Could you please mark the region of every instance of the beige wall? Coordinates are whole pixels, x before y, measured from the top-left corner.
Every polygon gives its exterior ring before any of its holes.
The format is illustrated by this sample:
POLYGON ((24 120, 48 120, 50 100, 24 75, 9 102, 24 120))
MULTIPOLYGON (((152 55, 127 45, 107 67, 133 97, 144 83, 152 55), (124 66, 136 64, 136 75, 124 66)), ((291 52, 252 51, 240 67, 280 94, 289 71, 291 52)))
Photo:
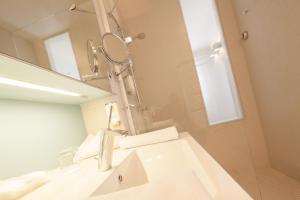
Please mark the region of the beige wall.
POLYGON ((8 55, 13 56, 28 62, 35 64, 37 64, 37 59, 35 54, 35 50, 32 42, 10 32, 0 27, 0 53, 3 53, 8 55))
POLYGON ((30 63, 37 64, 37 59, 33 43, 30 41, 19 36, 15 35, 13 35, 13 40, 15 45, 17 57, 20 59, 24 60, 30 63))
POLYGON ((0 52, 11 56, 16 56, 16 52, 14 44, 11 33, 4 29, 0 27, 0 52))
POLYGON ((231 1, 218 1, 227 43, 232 60, 233 68, 237 83, 245 118, 241 120, 213 126, 208 125, 206 114, 192 55, 178 1, 174 0, 131 0, 125 4, 120 1, 118 6, 125 30, 128 35, 134 35, 140 32, 146 33, 146 40, 138 41, 131 45, 131 50, 135 64, 134 68, 142 95, 144 103, 153 111, 153 119, 157 121, 172 118, 181 125, 182 129, 190 132, 195 139, 206 148, 211 155, 255 198, 259 200, 259 192, 256 180, 255 168, 269 167, 269 162, 251 85, 244 56, 240 44, 239 35, 231 1), (135 5, 130 7, 126 5, 135 5))
POLYGON ((37 64, 42 67, 47 69, 51 70, 50 62, 48 56, 48 55, 44 42, 44 40, 42 40, 38 39, 40 40, 35 40, 34 42, 34 46, 37 59, 37 64))
POLYGON ((17 58, 42 67, 49 69, 51 69, 49 62, 47 53, 44 45, 43 40, 37 40, 31 41, 27 39, 25 39, 6 30, 0 27, 0 53, 3 53, 17 58))
POLYGON ((299 58, 300 46, 300 28, 299 24, 300 14, 300 3, 296 0, 275 1, 259 0, 249 0, 239 1, 235 0, 237 14, 240 24, 241 31, 246 29, 250 34, 249 40, 244 42, 244 46, 246 51, 249 63, 249 68, 257 99, 264 129, 273 167, 284 172, 290 176, 300 180, 300 136, 299 132, 300 110, 300 91, 298 88, 300 84, 300 62, 299 58), (250 9, 247 15, 242 14, 245 9, 250 9))

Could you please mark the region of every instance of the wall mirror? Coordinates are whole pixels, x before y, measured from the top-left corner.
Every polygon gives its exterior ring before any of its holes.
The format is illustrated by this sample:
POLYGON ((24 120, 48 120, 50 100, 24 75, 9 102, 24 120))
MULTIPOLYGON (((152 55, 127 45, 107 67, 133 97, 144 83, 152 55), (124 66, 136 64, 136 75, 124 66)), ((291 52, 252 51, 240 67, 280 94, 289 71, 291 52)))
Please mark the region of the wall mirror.
POLYGON ((87 47, 87 41, 92 40, 97 45, 99 45, 101 36, 99 32, 97 20, 94 7, 92 0, 26 0, 22 1, 12 0, 2 0, 0 3, 0 53, 8 55, 30 63, 34 65, 48 69, 73 78, 79 80, 86 81, 88 84, 108 90, 110 90, 110 84, 106 77, 109 66, 102 57, 98 57, 98 72, 95 77, 90 78, 89 75, 94 75, 95 71, 92 71, 89 63, 89 59, 87 47))

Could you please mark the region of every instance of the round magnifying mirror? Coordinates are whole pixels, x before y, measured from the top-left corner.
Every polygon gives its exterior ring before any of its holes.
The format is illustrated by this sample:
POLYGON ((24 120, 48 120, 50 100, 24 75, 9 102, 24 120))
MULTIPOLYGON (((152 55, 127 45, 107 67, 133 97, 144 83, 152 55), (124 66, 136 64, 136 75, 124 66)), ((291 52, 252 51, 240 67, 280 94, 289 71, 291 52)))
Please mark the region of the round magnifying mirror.
POLYGON ((97 73, 99 69, 98 57, 97 53, 97 49, 93 41, 94 40, 87 40, 87 53, 89 65, 90 68, 93 73, 97 73))
POLYGON ((102 37, 102 44, 105 44, 105 46, 102 46, 102 50, 106 58, 111 62, 119 64, 126 64, 128 63, 130 59, 128 47, 126 43, 119 35, 112 33, 105 33, 102 37))

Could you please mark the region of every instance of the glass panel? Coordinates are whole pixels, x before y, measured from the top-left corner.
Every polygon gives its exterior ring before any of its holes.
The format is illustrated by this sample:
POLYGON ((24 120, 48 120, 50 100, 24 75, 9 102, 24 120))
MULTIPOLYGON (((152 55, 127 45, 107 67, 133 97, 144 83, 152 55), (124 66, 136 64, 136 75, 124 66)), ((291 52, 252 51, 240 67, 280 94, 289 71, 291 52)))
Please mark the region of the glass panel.
POLYGON ((211 125, 242 118, 241 108, 231 69, 231 66, 224 41, 222 31, 216 11, 214 1, 210 0, 204 0, 200 1, 196 0, 180 0, 182 10, 187 31, 194 58, 195 63, 208 117, 209 123, 211 125))

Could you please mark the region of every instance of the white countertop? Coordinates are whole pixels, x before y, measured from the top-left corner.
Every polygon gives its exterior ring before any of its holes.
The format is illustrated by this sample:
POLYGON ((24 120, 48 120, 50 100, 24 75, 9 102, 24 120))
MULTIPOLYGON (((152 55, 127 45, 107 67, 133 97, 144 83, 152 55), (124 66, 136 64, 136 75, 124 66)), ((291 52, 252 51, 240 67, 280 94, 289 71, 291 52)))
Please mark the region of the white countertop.
POLYGON ((98 161, 95 159, 88 159, 77 165, 73 165, 63 170, 58 169, 53 171, 51 176, 51 180, 43 186, 21 198, 21 200, 79 200, 88 199, 95 190, 113 173, 114 169, 134 151, 136 151, 146 171, 149 183, 153 183, 163 179, 168 179, 175 176, 180 171, 188 169, 193 170, 201 182, 205 191, 210 195, 210 199, 250 200, 252 199, 227 173, 188 133, 181 133, 180 139, 162 143, 149 145, 127 150, 115 149, 113 156, 112 169, 102 173, 98 169, 98 161))

